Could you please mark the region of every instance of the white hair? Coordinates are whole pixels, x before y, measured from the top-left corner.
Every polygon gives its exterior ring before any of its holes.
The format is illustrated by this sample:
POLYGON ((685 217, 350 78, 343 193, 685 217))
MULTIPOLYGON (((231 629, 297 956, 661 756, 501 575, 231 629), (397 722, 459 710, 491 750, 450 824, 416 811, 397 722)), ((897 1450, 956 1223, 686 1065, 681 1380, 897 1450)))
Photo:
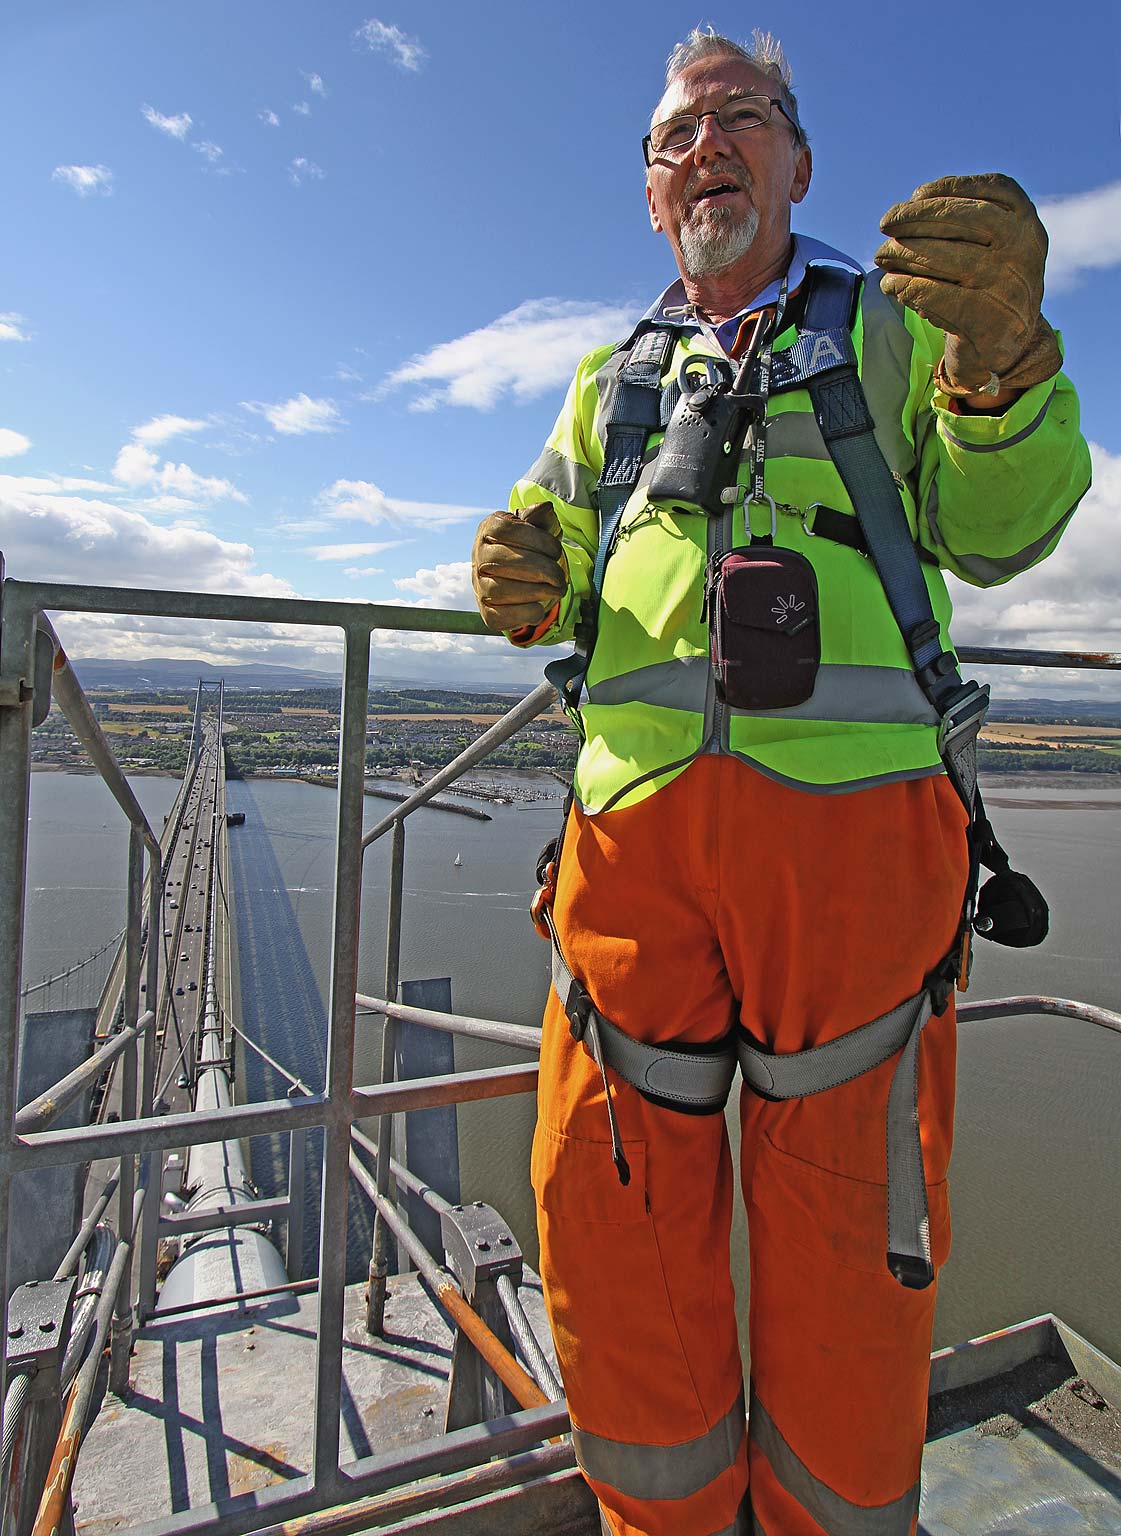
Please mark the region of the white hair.
POLYGON ((692 64, 709 57, 727 57, 739 59, 750 64, 775 82, 783 104, 791 118, 797 144, 800 148, 808 142, 799 118, 797 102, 792 88, 792 73, 780 40, 768 31, 754 29, 750 48, 718 33, 711 26, 707 28, 695 27, 686 38, 675 45, 667 59, 666 88, 692 64))

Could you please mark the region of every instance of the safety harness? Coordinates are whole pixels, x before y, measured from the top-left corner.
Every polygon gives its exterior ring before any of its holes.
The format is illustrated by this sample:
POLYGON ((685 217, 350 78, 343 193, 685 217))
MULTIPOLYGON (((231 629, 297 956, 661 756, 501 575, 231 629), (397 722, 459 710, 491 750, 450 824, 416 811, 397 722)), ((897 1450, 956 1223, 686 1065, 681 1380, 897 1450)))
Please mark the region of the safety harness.
MULTIPOLYGON (((922 990, 885 1014, 827 1043, 795 1053, 766 1052, 738 1022, 712 1046, 650 1045, 632 1038, 603 1016, 565 961, 550 911, 557 859, 546 865, 533 919, 552 942, 552 982, 576 1040, 585 1042, 604 1079, 614 1161, 622 1183, 629 1180, 606 1070, 608 1066, 655 1103, 687 1113, 722 1112, 738 1065, 751 1089, 774 1101, 803 1097, 839 1086, 898 1056, 887 1104, 887 1267, 902 1285, 922 1289, 934 1279, 917 1103, 919 1040, 930 1016, 943 1013, 956 986, 967 985, 973 927, 1004 943, 1039 943, 1047 931, 1046 903, 1028 879, 1013 872, 989 825, 977 786, 976 742, 988 708, 989 688, 961 678, 954 653, 945 649, 896 483, 874 437, 872 418, 860 379, 851 330, 861 279, 853 271, 817 265, 808 270, 804 318, 791 349, 772 355, 770 393, 801 387, 807 389, 819 429, 856 512, 856 519, 819 507, 813 531, 861 549, 874 563, 923 692, 939 718, 938 751, 969 816, 970 869, 959 927, 950 951, 925 979, 922 990), (981 864, 999 872, 982 893, 978 918, 977 881, 981 864), (984 899, 998 881, 1003 903, 984 899)), ((676 404, 676 383, 662 389, 661 378, 674 346, 677 328, 644 321, 632 338, 607 409, 604 467, 599 482, 600 540, 574 655, 545 668, 569 710, 575 711, 594 645, 604 573, 626 504, 639 479, 649 434, 665 424, 676 404)))

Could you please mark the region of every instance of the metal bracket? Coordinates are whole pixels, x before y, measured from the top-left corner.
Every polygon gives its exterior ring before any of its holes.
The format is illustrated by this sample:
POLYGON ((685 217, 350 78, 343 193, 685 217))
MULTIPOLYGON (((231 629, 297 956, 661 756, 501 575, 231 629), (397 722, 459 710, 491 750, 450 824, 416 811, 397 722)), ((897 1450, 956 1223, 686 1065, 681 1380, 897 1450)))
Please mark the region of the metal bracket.
POLYGON ((0 708, 19 708, 33 699, 33 688, 22 678, 6 678, 0 677, 0 708))
POLYGON ((7 1336, 9 1369, 22 1368, 37 1371, 59 1368, 69 1340, 74 1296, 78 1278, 73 1276, 61 1281, 31 1281, 19 1286, 12 1294, 7 1309, 7 1336))
POLYGON ((441 1212, 441 1232, 447 1263, 459 1282, 468 1301, 472 1302, 480 1284, 494 1282, 501 1273, 509 1274, 516 1286, 521 1280, 523 1264, 523 1255, 506 1222, 495 1209, 481 1202, 457 1206, 441 1212))
MULTIPOLYGON (((465 1298, 508 1351, 513 1354, 516 1345, 496 1285, 500 1275, 507 1274, 516 1287, 522 1277, 523 1255, 506 1222, 495 1209, 482 1202, 452 1206, 440 1212, 441 1232, 447 1264, 460 1284, 465 1298)), ((445 1428, 447 1432, 495 1419, 515 1411, 517 1406, 506 1387, 483 1360, 466 1334, 456 1331, 449 1380, 445 1428)))
POLYGON ((50 709, 55 652, 54 642, 49 632, 39 628, 35 633, 34 650, 34 683, 29 683, 26 678, 0 677, 0 708, 20 708, 29 703, 33 705, 31 726, 36 727, 46 719, 50 709))

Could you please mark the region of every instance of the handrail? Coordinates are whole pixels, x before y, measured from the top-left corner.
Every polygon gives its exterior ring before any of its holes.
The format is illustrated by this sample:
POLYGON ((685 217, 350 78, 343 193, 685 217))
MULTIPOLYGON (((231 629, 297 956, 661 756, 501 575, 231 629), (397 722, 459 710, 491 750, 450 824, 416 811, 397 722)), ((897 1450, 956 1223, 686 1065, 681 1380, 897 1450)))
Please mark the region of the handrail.
POLYGON ((959 661, 968 665, 1026 665, 1070 669, 1121 670, 1121 652, 1058 652, 1047 650, 962 646, 955 648, 959 661))
POLYGON ((541 1048, 541 1027, 528 1026, 474 1018, 401 1004, 359 993, 356 997, 356 1004, 374 1014, 465 1037, 486 1040, 538 1054, 541 1048))
POLYGON ((13 1126, 17 1134, 45 1130, 56 1120, 59 1114, 80 1095, 86 1086, 97 1079, 108 1065, 150 1030, 155 1020, 155 1015, 149 1008, 139 1017, 136 1026, 125 1025, 102 1046, 70 1073, 35 1098, 17 1112, 13 1126))
POLYGON ((997 1018, 1030 1015, 1050 1015, 1084 1020, 1121 1034, 1121 1014, 1096 1005, 1042 995, 1021 995, 1003 998, 980 1000, 958 1004, 956 1010, 958 1019, 978 1022, 997 1018))

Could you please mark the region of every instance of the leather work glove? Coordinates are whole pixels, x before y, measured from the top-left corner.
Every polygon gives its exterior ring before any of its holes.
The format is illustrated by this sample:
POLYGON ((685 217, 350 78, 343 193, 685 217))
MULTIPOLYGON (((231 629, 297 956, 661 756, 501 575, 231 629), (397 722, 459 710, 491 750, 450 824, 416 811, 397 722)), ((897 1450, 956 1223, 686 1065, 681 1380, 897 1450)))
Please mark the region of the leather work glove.
POLYGON ((562 529, 551 502, 539 502, 516 513, 500 512, 488 516, 479 525, 472 552, 472 583, 479 611, 487 628, 493 631, 512 630, 527 624, 537 625, 567 590, 567 574, 559 536, 562 529))
POLYGON ((999 173, 944 177, 916 188, 910 200, 892 206, 883 216, 880 228, 888 237, 873 259, 887 273, 881 288, 947 333, 943 365, 939 371, 954 393, 994 392, 992 374, 1002 388, 1022 389, 1053 376, 1062 364, 1057 338, 1040 314, 1048 240, 1034 205, 1016 181, 999 173))

